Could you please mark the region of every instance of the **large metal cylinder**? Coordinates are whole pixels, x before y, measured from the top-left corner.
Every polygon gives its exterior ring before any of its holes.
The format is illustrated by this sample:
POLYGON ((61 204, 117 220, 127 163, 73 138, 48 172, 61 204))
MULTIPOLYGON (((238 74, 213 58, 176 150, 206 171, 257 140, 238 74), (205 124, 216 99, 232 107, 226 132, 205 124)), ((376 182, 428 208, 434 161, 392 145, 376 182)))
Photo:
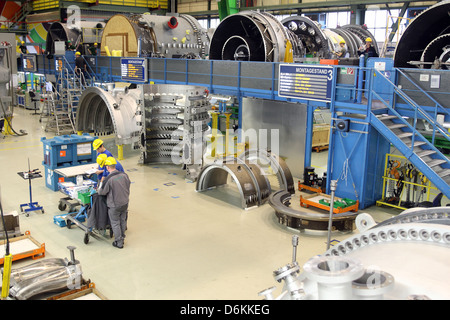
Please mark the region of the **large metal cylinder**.
POLYGON ((101 35, 102 29, 104 26, 104 22, 80 21, 80 29, 75 27, 69 27, 66 23, 58 22, 54 22, 50 27, 47 34, 46 43, 46 52, 49 54, 55 54, 55 48, 54 41, 62 41, 66 42, 70 40, 73 45, 77 45, 81 43, 86 44, 93 43, 97 42, 101 35), (86 33, 85 37, 83 33, 86 33))
POLYGON ((114 50, 121 52, 121 56, 127 57, 148 56, 170 58, 203 58, 208 51, 209 39, 206 31, 200 25, 196 19, 188 15, 162 16, 147 14, 132 15, 128 17, 122 14, 114 15, 107 23, 102 34, 101 55, 106 55, 114 50))
POLYGON ((216 29, 211 40, 210 50, 209 55, 210 59, 219 60, 254 61, 277 62, 281 62, 285 60, 287 40, 291 42, 294 57, 303 55, 303 46, 295 35, 284 27, 275 17, 265 12, 248 11, 244 11, 229 16, 222 20, 222 21, 216 29))
POLYGON ((339 42, 344 40, 346 44, 345 46, 349 54, 348 57, 351 58, 358 57, 357 50, 364 42, 367 37, 369 37, 373 39, 374 46, 378 53, 377 44, 372 34, 366 29, 360 26, 354 25, 346 25, 342 27, 322 30, 319 24, 307 17, 301 16, 291 16, 282 20, 282 24, 289 30, 293 32, 301 41, 306 50, 306 54, 313 57, 324 58, 333 58, 333 51, 337 51, 339 48, 339 42))
POLYGON ((97 87, 90 87, 84 91, 80 98, 77 110, 76 123, 76 130, 92 133, 98 136, 113 134, 116 136, 116 144, 120 145, 125 144, 131 144, 138 141, 139 134, 141 127, 139 123, 140 118, 137 112, 142 94, 142 89, 135 89, 119 88, 111 91, 107 91, 97 87))
POLYGON ((449 16, 450 10, 450 0, 439 2, 420 13, 409 25, 405 30, 397 45, 394 55, 394 66, 398 68, 408 68, 412 67, 429 68, 436 68, 449 69, 450 65, 445 63, 450 62, 450 20, 449 16))

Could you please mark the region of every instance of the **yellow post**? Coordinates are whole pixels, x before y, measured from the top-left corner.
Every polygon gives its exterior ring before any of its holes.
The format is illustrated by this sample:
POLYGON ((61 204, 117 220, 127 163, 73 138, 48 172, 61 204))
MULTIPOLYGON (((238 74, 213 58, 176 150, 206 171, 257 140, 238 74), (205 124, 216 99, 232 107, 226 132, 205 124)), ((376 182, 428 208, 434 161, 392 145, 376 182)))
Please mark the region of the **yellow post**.
POLYGON ((229 135, 230 119, 231 113, 229 112, 225 112, 226 120, 226 132, 225 149, 225 156, 228 156, 229 152, 229 135))
POLYGON ((215 157, 216 156, 217 140, 218 120, 219 112, 213 112, 211 113, 212 119, 212 128, 211 147, 211 157, 215 157))
POLYGON ((123 145, 117 145, 118 149, 118 160, 123 160, 123 145))
POLYGON ((10 280, 11 270, 12 260, 12 256, 11 254, 7 254, 4 258, 3 275, 2 285, 1 298, 2 300, 7 298, 9 295, 10 280))

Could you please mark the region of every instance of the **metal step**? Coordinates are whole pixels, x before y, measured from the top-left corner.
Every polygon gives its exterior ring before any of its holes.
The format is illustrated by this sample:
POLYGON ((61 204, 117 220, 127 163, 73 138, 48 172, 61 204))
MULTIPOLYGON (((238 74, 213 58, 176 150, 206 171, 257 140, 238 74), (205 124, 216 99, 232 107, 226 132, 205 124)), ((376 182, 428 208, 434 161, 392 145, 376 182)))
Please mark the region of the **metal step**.
POLYGON ((400 139, 407 138, 413 136, 413 133, 411 132, 403 132, 405 133, 397 134, 398 139, 399 138, 400 139))
POLYGON ((407 127, 407 125, 406 124, 398 123, 399 124, 387 125, 388 128, 392 130, 393 129, 395 129, 407 127))
MULTIPOLYGON (((415 141, 414 143, 414 147, 418 147, 424 145, 425 145, 428 143, 424 141, 415 141)), ((412 143, 412 139, 411 141, 406 143, 407 142, 404 142, 407 147, 410 148, 411 148, 412 143)))
POLYGON ((425 161, 426 164, 431 168, 432 168, 441 164, 446 163, 446 161, 441 159, 435 159, 431 161, 425 161))
POLYGON ((416 152, 416 155, 421 158, 428 155, 434 154, 437 152, 433 150, 422 150, 424 151, 416 152))

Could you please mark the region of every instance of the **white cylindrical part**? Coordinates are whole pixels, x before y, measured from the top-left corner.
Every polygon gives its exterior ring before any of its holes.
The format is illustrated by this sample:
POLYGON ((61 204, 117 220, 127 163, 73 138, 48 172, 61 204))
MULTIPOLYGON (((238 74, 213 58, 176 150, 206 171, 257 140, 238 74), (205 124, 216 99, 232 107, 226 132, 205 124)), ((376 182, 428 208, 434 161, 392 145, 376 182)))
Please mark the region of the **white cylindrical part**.
POLYGON ((326 257, 316 257, 307 262, 303 267, 307 278, 316 282, 318 299, 323 300, 348 300, 353 299, 352 282, 353 281, 359 278, 364 274, 364 270, 361 264, 355 260, 342 257, 324 256, 326 257))

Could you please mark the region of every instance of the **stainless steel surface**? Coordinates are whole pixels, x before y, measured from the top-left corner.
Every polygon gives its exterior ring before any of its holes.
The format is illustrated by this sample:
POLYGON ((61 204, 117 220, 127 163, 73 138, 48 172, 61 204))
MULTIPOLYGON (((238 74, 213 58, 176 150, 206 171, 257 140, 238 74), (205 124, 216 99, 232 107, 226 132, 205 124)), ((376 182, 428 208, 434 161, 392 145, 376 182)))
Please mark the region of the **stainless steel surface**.
POLYGON ((303 174, 305 157, 306 123, 307 111, 306 105, 304 104, 249 98, 242 98, 242 137, 241 141, 244 142, 246 137, 256 137, 249 140, 249 149, 267 149, 278 155, 284 159, 291 172, 293 177, 302 178, 303 174))
POLYGON ((285 190, 294 195, 295 191, 293 178, 290 170, 285 161, 281 157, 266 150, 247 150, 237 157, 240 159, 245 160, 251 163, 255 163, 259 165, 264 171, 266 175, 275 174, 278 180, 280 189, 285 190))
POLYGON ((92 133, 99 136, 110 134, 116 134, 116 145, 131 144, 138 142, 140 129, 140 115, 137 113, 139 105, 143 102, 142 89, 118 90, 107 91, 97 87, 91 87, 83 91, 79 101, 76 120, 76 130, 92 133))
POLYGON ((208 111, 211 107, 205 87, 177 85, 151 85, 143 87, 144 103, 141 113, 145 117, 140 135, 141 163, 167 163, 181 165, 186 169, 186 179, 195 181, 203 165, 203 158, 206 148, 204 136, 209 130, 208 122, 210 118, 208 111))
POLYGON ((227 186, 229 174, 238 189, 240 195, 242 208, 247 209, 264 204, 267 200, 271 192, 270 185, 262 170, 257 164, 252 164, 234 157, 227 157, 229 158, 217 159, 214 162, 203 167, 198 177, 196 188, 196 192, 203 192, 213 188, 227 186))
POLYGON ((128 17, 121 14, 116 15, 109 19, 104 29, 102 36, 102 55, 106 55, 105 45, 109 51, 121 49, 123 56, 144 56, 174 58, 204 58, 209 50, 209 38, 207 32, 201 26, 197 20, 191 16, 183 14, 179 15, 175 14, 167 16, 148 14, 135 14, 128 17))

